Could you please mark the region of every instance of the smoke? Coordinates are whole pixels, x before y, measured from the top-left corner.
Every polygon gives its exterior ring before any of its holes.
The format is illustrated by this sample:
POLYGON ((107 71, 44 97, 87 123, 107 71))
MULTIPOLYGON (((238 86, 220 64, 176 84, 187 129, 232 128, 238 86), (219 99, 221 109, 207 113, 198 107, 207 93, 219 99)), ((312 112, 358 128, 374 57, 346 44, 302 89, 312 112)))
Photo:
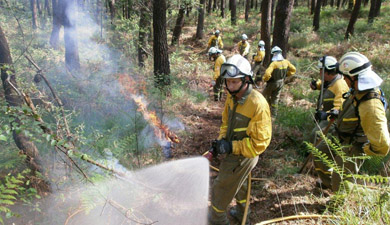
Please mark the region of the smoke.
POLYGON ((44 201, 40 207, 42 212, 30 214, 26 212, 19 218, 7 221, 8 223, 23 224, 47 224, 54 225, 58 224, 79 225, 136 224, 192 225, 200 225, 207 224, 208 193, 209 185, 209 165, 208 160, 202 157, 198 157, 168 162, 134 172, 128 172, 126 177, 105 179, 90 185, 78 186, 69 191, 57 193, 44 201))

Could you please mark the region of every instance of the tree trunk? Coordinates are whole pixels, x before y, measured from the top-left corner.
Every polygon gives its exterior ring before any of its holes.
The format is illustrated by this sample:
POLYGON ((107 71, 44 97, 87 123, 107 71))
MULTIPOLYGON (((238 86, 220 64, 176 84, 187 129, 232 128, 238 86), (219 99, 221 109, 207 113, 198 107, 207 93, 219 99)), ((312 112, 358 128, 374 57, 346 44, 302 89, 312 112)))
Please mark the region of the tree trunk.
POLYGON ((204 10, 205 0, 200 0, 200 5, 198 9, 198 21, 196 35, 196 39, 198 39, 198 40, 203 38, 204 21, 204 10))
POLYGON ((139 28, 138 49, 138 64, 140 67, 144 67, 144 63, 146 56, 147 58, 147 53, 145 50, 146 45, 148 38, 148 31, 151 25, 151 19, 148 10, 151 9, 151 0, 147 0, 143 2, 143 6, 141 3, 140 12, 139 28))
POLYGON ((214 12, 217 8, 217 0, 213 0, 213 7, 212 8, 214 12))
POLYGON ((48 16, 50 16, 51 15, 50 8, 49 0, 45 0, 45 4, 44 7, 46 11, 48 16))
POLYGON ((368 18, 368 23, 373 23, 375 16, 376 5, 376 1, 379 1, 377 0, 371 0, 370 8, 368 18))
POLYGON ((380 12, 382 0, 376 0, 375 15, 373 16, 377 17, 380 16, 380 12))
POLYGON ((169 60, 167 39, 166 26, 166 0, 153 0, 153 40, 154 66, 155 86, 162 89, 166 86, 170 85, 170 67, 169 60))
POLYGON ((212 0, 208 0, 207 11, 208 14, 210 15, 211 14, 212 4, 213 1, 212 0))
POLYGON ((349 23, 345 34, 345 38, 346 40, 349 39, 349 36, 354 34, 354 24, 356 23, 359 13, 361 5, 361 0, 356 0, 355 5, 353 9, 349 23))
POLYGON ((177 18, 175 27, 173 31, 172 40, 171 45, 174 45, 179 42, 180 34, 181 36, 182 29, 184 25, 184 15, 186 6, 185 5, 181 5, 179 10, 177 18))
POLYGON ((261 15, 261 38, 265 43, 265 52, 266 52, 263 65, 267 67, 270 62, 271 56, 270 52, 271 48, 270 34, 271 32, 271 15, 272 5, 271 0, 262 0, 261 5, 262 12, 261 15))
POLYGON ((246 0, 245 9, 245 21, 248 22, 249 16, 250 4, 250 0, 246 0))
MULTIPOLYGON (((0 25, 0 65, 2 65, 1 70, 1 78, 3 85, 5 99, 10 107, 22 107, 23 103, 23 99, 17 92, 13 87, 17 88, 16 78, 13 70, 4 66, 12 67, 12 59, 6 37, 0 25)), ((28 166, 33 172, 37 171, 41 172, 41 168, 40 161, 39 152, 34 143, 29 140, 22 132, 17 132, 17 129, 13 129, 13 137, 16 145, 26 157, 26 161, 28 166)), ((21 122, 19 118, 15 118, 14 122, 11 123, 11 127, 14 128, 21 126, 21 122)))
POLYGON ((320 27, 320 15, 322 3, 322 0, 317 0, 315 11, 313 19, 313 29, 314 31, 318 31, 320 27))
POLYGON ((36 0, 30 0, 30 7, 32 14, 32 28, 35 29, 37 28, 37 11, 36 0))
POLYGON ((340 6, 342 2, 341 0, 337 0, 337 4, 336 2, 337 6, 337 9, 340 9, 340 6))
POLYGON ((316 1, 317 0, 311 0, 311 3, 310 14, 313 15, 315 11, 316 1))
POLYGON ((112 25, 115 18, 116 11, 115 6, 115 0, 108 0, 108 4, 110 12, 111 19, 111 23, 112 25))
POLYGON ((290 27, 290 23, 291 13, 293 8, 294 0, 278 0, 278 3, 276 7, 275 15, 275 24, 273 32, 273 46, 278 46, 283 50, 282 53, 285 59, 288 51, 288 43, 290 27))
POLYGON ((225 0, 221 0, 221 17, 224 18, 225 18, 225 0))
POLYGON ((231 0, 230 4, 232 5, 230 5, 231 9, 231 23, 232 25, 236 25, 237 20, 236 15, 236 0, 231 0))
POLYGON ((257 11, 258 7, 258 0, 255 0, 255 11, 257 11))
POLYGON ((52 0, 52 5, 53 19, 53 23, 51 35, 50 40, 50 44, 54 49, 58 49, 59 47, 59 35, 61 27, 62 21, 61 22, 62 17, 60 7, 58 0, 52 0))
POLYGON ((68 69, 72 71, 80 69, 79 55, 78 51, 78 47, 77 34, 75 16, 70 13, 76 13, 76 4, 75 0, 66 0, 65 2, 61 1, 62 20, 64 28, 64 32, 65 54, 65 62, 68 69))

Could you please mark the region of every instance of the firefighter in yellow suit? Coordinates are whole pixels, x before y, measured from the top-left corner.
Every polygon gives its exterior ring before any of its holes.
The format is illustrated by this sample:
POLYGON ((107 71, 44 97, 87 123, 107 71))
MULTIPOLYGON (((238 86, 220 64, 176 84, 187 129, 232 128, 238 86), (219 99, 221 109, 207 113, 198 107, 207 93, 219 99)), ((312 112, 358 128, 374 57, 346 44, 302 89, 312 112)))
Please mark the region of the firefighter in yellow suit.
POLYGON ((258 44, 257 54, 255 55, 253 55, 254 65, 252 69, 253 70, 253 74, 256 76, 255 81, 256 83, 260 81, 262 81, 261 71, 262 69, 262 63, 265 56, 265 50, 264 45, 265 47, 265 42, 262 40, 260 40, 258 44))
POLYGON ((223 84, 222 79, 220 76, 220 69, 222 64, 226 61, 225 57, 222 53, 222 50, 220 50, 214 47, 211 47, 208 52, 210 60, 215 61, 214 70, 213 81, 212 81, 214 96, 214 101, 221 101, 223 92, 223 84))
POLYGON ((237 44, 238 50, 240 55, 247 59, 248 57, 248 56, 250 49, 250 45, 248 41, 247 40, 248 38, 246 34, 242 34, 241 39, 241 40, 238 44, 238 46, 237 44))
POLYGON ((209 38, 208 43, 208 45, 207 49, 211 49, 209 48, 214 47, 218 49, 222 49, 224 45, 223 46, 223 42, 222 39, 220 35, 220 31, 218 30, 216 30, 213 35, 209 38))
MULTIPOLYGON (((319 135, 318 136, 319 129, 325 129, 330 122, 330 115, 335 112, 339 111, 344 100, 342 96, 344 93, 348 92, 349 88, 342 75, 337 73, 337 61, 335 57, 329 56, 322 56, 318 62, 318 65, 320 76, 324 75, 324 84, 323 88, 322 101, 320 104, 321 109, 317 111, 315 115, 316 120, 316 124, 318 123, 312 132, 312 139, 313 143, 317 142, 319 135)), ((317 185, 326 188, 331 188, 331 182, 328 175, 331 173, 326 165, 319 160, 314 160, 315 169, 321 179, 317 181, 317 185)), ((320 78, 319 80, 313 80, 310 84, 311 90, 320 90, 322 82, 320 78)), ((322 151, 326 154, 330 155, 329 149, 327 147, 322 151)), ((334 122, 332 126, 328 132, 331 133, 334 128, 334 122)))
POLYGON ((271 55, 273 53, 272 62, 267 68, 263 77, 263 81, 267 82, 265 89, 263 90, 263 94, 266 99, 270 105, 271 109, 271 113, 273 117, 276 117, 277 111, 277 107, 279 100, 281 91, 284 85, 284 81, 286 77, 290 76, 295 74, 296 68, 286 59, 282 55, 282 51, 277 45, 271 49, 271 55))
MULTIPOLYGON (((347 84, 351 89, 344 96, 345 100, 341 108, 336 121, 336 130, 333 135, 339 138, 340 144, 347 146, 342 149, 346 155, 351 157, 364 155, 375 156, 385 156, 389 153, 390 139, 385 112, 384 102, 382 92, 379 88, 383 80, 372 70, 372 66, 367 57, 357 52, 349 52, 342 56, 338 63, 340 72, 342 73, 347 84)), ((364 160, 354 158, 354 161, 344 161, 340 156, 333 154, 338 166, 344 170, 344 175, 349 174, 357 174, 364 160)), ((343 180, 347 180, 352 181, 352 178, 346 178, 335 172, 331 173, 332 191, 338 191, 343 180)))
POLYGON ((213 225, 223 225, 230 224, 226 212, 228 206, 235 196, 237 202, 237 206, 230 210, 230 214, 239 221, 242 221, 246 204, 247 184, 248 175, 258 162, 259 155, 265 151, 271 141, 272 129, 270 113, 268 104, 262 94, 252 88, 253 81, 250 63, 240 55, 237 54, 228 59, 221 67, 221 75, 224 79, 226 88, 229 92, 222 115, 222 122, 218 139, 213 142, 213 153, 222 154, 223 158, 221 162, 219 173, 213 184, 211 192, 211 204, 209 216, 209 223, 213 225))

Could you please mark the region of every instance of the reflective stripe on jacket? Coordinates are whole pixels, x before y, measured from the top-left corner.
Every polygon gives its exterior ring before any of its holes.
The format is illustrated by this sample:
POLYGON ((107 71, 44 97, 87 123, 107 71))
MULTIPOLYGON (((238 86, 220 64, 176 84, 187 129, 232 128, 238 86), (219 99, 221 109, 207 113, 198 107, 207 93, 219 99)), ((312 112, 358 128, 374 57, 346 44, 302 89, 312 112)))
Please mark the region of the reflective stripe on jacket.
POLYGON ((258 48, 257 53, 257 54, 254 58, 255 62, 262 62, 265 56, 265 51, 263 51, 258 48))
POLYGON ((216 59, 214 69, 214 74, 213 79, 216 80, 217 80, 220 75, 220 70, 221 66, 226 60, 224 56, 225 55, 221 55, 216 59))
MULTIPOLYGON (((339 110, 341 107, 344 100, 342 97, 342 94, 348 92, 349 88, 347 84, 341 75, 337 75, 331 82, 325 82, 323 96, 323 101, 322 103, 323 107, 322 111, 329 111, 333 109, 339 110)), ((321 80, 317 80, 317 90, 320 90, 321 86, 321 80)))
POLYGON ((275 61, 271 63, 265 72, 264 76, 263 77, 263 81, 274 81, 283 80, 287 75, 287 77, 292 75, 295 74, 296 70, 295 66, 291 64, 288 60, 285 59, 280 61, 275 61))
POLYGON ((212 47, 223 48, 223 44, 221 36, 215 37, 217 36, 213 35, 209 38, 208 44, 208 48, 212 47))
POLYGON ((248 89, 241 100, 237 101, 229 94, 225 103, 225 107, 222 116, 222 124, 220 128, 220 134, 218 139, 224 138, 228 141, 232 141, 233 151, 233 155, 241 155, 248 158, 253 158, 265 151, 271 141, 272 131, 271 119, 269 106, 265 98, 257 91, 252 89, 252 85, 249 85, 248 89))
MULTIPOLYGON (((389 152, 390 140, 387 124, 387 120, 383 104, 380 99, 375 98, 360 102, 358 107, 358 111, 360 118, 360 122, 355 108, 357 103, 354 97, 358 100, 362 99, 362 97, 370 91, 363 91, 361 92, 356 92, 348 97, 344 102, 337 120, 337 131, 341 139, 348 142, 352 142, 367 143, 368 140, 371 148, 365 149, 365 153, 369 155, 379 155, 384 156, 389 152)), ((376 89, 377 92, 380 93, 380 89, 376 89)))
POLYGON ((249 53, 250 47, 250 45, 248 41, 245 41, 244 45, 241 40, 238 44, 239 53, 243 56, 245 56, 249 53))

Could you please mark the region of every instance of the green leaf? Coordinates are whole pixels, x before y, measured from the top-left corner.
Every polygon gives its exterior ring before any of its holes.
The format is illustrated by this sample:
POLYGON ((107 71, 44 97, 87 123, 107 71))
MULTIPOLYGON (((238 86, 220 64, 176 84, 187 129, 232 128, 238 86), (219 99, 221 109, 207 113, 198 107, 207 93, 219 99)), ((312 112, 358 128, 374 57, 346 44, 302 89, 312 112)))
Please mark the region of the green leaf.
POLYGON ((0 141, 7 141, 7 137, 3 135, 0 135, 0 141))
POLYGON ((0 199, 0 204, 3 204, 14 205, 14 202, 10 200, 2 199, 0 199))
POLYGON ((55 146, 57 142, 57 141, 53 139, 54 140, 51 140, 50 144, 51 146, 55 146))

